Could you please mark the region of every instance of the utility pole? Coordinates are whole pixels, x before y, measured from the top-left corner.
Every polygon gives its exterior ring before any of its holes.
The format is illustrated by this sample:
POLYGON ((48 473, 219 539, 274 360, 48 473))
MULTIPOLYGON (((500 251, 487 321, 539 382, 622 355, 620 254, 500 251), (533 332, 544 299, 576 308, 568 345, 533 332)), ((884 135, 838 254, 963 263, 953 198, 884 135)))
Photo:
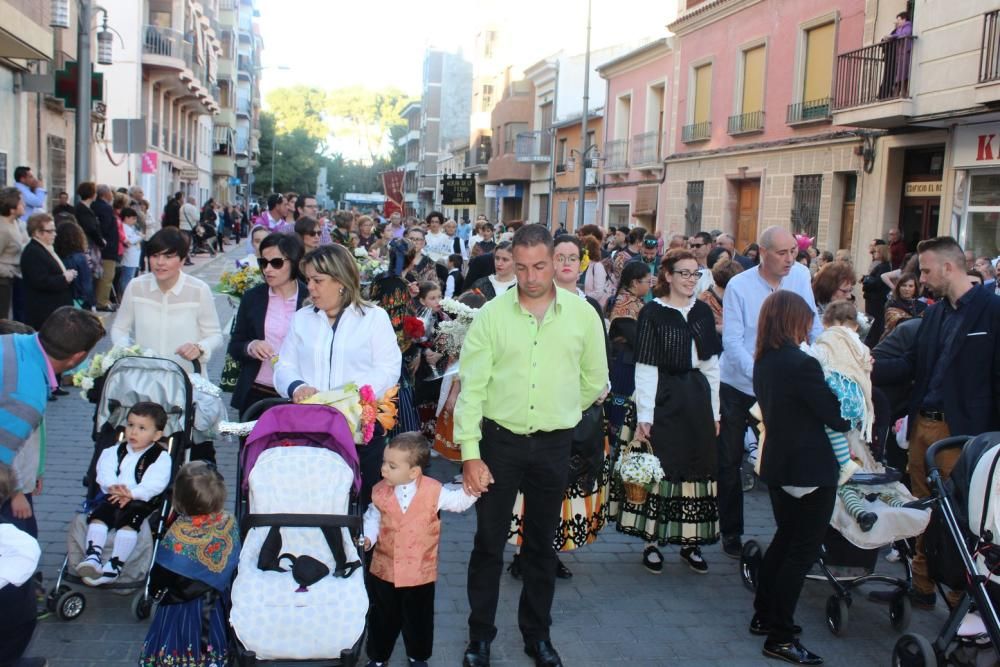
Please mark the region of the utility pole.
POLYGON ((79 9, 77 43, 78 82, 75 135, 75 179, 77 184, 90 180, 90 144, 91 122, 91 86, 92 72, 90 28, 92 13, 91 0, 78 0, 79 9))
POLYGON ((584 225, 585 195, 587 167, 587 156, 590 149, 588 129, 589 121, 589 87, 590 63, 591 15, 591 8, 592 0, 588 0, 587 22, 586 29, 585 72, 584 78, 582 121, 581 127, 582 147, 580 155, 581 166, 580 173, 576 229, 578 230, 584 225))

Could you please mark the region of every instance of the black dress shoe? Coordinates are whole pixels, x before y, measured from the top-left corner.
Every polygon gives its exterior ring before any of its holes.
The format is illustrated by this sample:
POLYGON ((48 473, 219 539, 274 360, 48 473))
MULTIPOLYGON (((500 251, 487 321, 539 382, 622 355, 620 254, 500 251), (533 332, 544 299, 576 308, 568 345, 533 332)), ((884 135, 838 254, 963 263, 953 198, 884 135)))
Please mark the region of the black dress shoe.
POLYGON ((556 574, 557 578, 562 579, 570 579, 574 576, 572 572, 561 560, 557 558, 557 565, 556 574))
POLYGON ((58 387, 52 391, 52 394, 56 396, 66 396, 70 394, 67 390, 60 388, 62 387, 58 387))
POLYGON ((562 667, 563 664, 558 654, 549 640, 542 640, 540 641, 532 642, 525 645, 525 653, 530 657, 534 658, 536 667, 562 667))
POLYGON ((722 548, 725 555, 734 559, 740 559, 742 555, 742 551, 743 545, 740 537, 723 538, 722 548))
POLYGON ((522 575, 522 572, 519 559, 519 554, 515 553, 513 557, 512 561, 510 565, 507 569, 508 573, 515 579, 520 580, 522 575))
POLYGON ((470 641, 466 648, 463 659, 462 667, 489 667, 490 663, 490 642, 486 641, 470 641))
MULTIPOLYGON (((769 635, 771 631, 771 627, 756 614, 753 617, 749 626, 749 630, 750 634, 758 636, 765 636, 769 635)), ((798 625, 793 625, 793 633, 797 635, 802 634, 802 628, 798 625)))
POLYGON ((663 557, 661 552, 653 545, 647 545, 643 552, 643 566, 650 572, 654 574, 660 574, 663 569, 663 557))
POLYGON ((823 663, 823 659, 819 656, 807 650, 796 639, 788 643, 770 642, 765 642, 762 652, 764 656, 785 661, 793 664, 806 665, 817 665, 823 663))

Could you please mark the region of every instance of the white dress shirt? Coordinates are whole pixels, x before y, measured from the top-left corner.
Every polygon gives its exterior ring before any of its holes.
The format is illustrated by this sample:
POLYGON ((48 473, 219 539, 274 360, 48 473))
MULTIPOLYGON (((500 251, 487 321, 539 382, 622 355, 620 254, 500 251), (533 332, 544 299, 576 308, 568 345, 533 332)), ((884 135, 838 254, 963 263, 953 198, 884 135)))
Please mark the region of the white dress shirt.
POLYGON ((127 285, 110 334, 114 345, 127 346, 134 343, 145 349, 151 349, 157 356, 177 361, 188 371, 193 365, 174 354, 178 347, 187 343, 199 344, 204 351, 201 361, 204 370, 213 350, 222 346, 223 340, 220 323, 211 290, 206 283, 182 272, 174 286, 165 293, 160 289, 153 274, 148 272, 135 278, 127 285))
POLYGON ((37 568, 41 553, 37 540, 12 524, 0 524, 0 588, 10 585, 21 586, 33 575, 37 568))
MULTIPOLYGON (((658 370, 656 366, 641 363, 636 363, 635 372, 637 422, 653 423, 655 404, 658 385, 658 370)), ((720 400, 719 396, 720 382, 719 359, 718 355, 714 355, 706 360, 701 360, 698 355, 696 343, 692 340, 691 350, 692 366, 705 376, 709 384, 712 409, 715 422, 720 420, 720 400)), ((672 305, 657 297, 653 302, 680 312, 686 321, 695 301, 683 308, 672 305)))
MULTIPOLYGON (((437 511, 463 512, 472 506, 478 499, 474 496, 466 494, 462 486, 453 484, 442 485, 438 501, 437 511)), ((373 502, 365 512, 363 519, 364 537, 368 539, 372 545, 376 543, 379 535, 380 528, 381 514, 373 502)), ((403 513, 406 513, 417 491, 417 479, 407 484, 394 486, 394 493, 403 513)))
POLYGON ((96 466, 97 483, 106 494, 111 485, 125 485, 129 490, 134 500, 147 501, 164 491, 169 483, 171 474, 171 456, 165 451, 161 452, 158 458, 145 471, 141 483, 137 483, 135 477, 135 469, 141 456, 146 450, 134 451, 131 445, 126 445, 126 454, 119 467, 117 456, 118 444, 107 448, 101 453, 96 466))
POLYGON ((322 391, 333 389, 348 383, 371 386, 377 396, 381 397, 387 390, 398 384, 402 368, 402 357, 388 313, 376 306, 349 307, 342 312, 334 334, 325 312, 307 305, 296 312, 280 349, 274 372, 275 389, 285 398, 294 392, 293 384, 302 383, 322 391))

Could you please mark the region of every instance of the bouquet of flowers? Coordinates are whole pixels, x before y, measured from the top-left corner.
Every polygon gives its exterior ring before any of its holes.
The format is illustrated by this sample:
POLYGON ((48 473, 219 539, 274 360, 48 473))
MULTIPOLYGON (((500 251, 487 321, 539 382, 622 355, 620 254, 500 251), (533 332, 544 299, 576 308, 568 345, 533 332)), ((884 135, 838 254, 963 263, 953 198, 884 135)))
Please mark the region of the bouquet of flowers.
POLYGON ((624 447, 620 457, 615 466, 615 472, 624 485, 628 502, 632 504, 641 504, 645 502, 649 485, 660 483, 664 476, 664 472, 657 456, 652 452, 649 443, 641 440, 635 440, 624 447))
POLYGON ((441 308, 453 318, 453 319, 440 322, 437 327, 438 333, 436 344, 439 351, 452 358, 458 357, 470 326, 478 311, 454 299, 448 298, 441 302, 441 308))
POLYGON ((150 357, 155 356, 151 350, 144 350, 138 345, 130 346, 114 346, 108 352, 95 354, 91 359, 89 365, 73 374, 72 379, 74 386, 81 388, 81 399, 90 400, 89 392, 95 388, 95 384, 98 379, 103 377, 118 359, 129 356, 137 356, 150 357))
POLYGON ((382 275, 388 269, 388 262, 383 260, 372 258, 366 249, 359 247, 354 250, 354 258, 358 268, 361 282, 366 283, 372 282, 382 275))
POLYGON ((426 328, 424 322, 421 318, 413 316, 405 316, 403 319, 403 332, 407 339, 417 342, 422 342, 426 335, 426 328))
POLYGON ((242 297, 245 292, 254 287, 263 283, 264 279, 259 269, 255 266, 246 266, 233 271, 229 271, 223 272, 215 289, 216 292, 234 297, 238 299, 242 297))

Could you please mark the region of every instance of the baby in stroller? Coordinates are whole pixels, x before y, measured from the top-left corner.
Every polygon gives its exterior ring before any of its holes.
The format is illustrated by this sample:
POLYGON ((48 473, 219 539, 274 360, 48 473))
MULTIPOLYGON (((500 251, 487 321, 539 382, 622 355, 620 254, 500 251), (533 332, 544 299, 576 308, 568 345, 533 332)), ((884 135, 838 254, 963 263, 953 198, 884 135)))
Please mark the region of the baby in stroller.
POLYGON ((819 360, 827 383, 840 400, 841 416, 851 422, 853 430, 841 433, 825 428, 840 468, 838 497, 849 515, 863 532, 870 532, 880 517, 873 509, 874 505, 865 502, 866 498, 874 496, 890 507, 901 507, 914 498, 899 491, 893 483, 882 484, 866 488, 851 482, 851 477, 860 470, 877 474, 885 472, 885 468, 875 461, 866 444, 871 441, 874 416, 870 375, 872 364, 871 354, 860 338, 858 331, 857 309, 850 301, 837 301, 828 305, 823 314, 824 331, 807 351, 819 360))
POLYGON ((159 498, 165 491, 170 481, 172 466, 170 455, 159 443, 167 422, 167 414, 161 406, 144 400, 133 405, 128 414, 124 442, 106 448, 99 457, 96 468, 96 479, 102 493, 89 515, 85 541, 86 549, 85 557, 76 567, 76 571, 87 585, 96 586, 116 581, 125 563, 135 548, 141 526, 157 507, 159 498), (110 529, 116 529, 111 558, 102 564, 103 549, 110 529))

